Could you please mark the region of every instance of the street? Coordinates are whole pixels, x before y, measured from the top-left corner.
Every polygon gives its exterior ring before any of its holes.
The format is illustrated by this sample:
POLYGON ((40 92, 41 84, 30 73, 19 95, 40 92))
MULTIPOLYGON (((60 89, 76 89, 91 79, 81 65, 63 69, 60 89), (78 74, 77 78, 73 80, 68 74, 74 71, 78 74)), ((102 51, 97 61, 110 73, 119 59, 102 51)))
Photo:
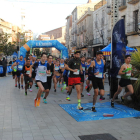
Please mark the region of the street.
MULTIPOLYGON (((66 101, 66 92, 62 93, 58 87, 56 93, 53 92, 53 85, 49 96, 47 100, 49 104, 44 104, 42 99, 40 107, 34 108, 34 99, 38 90, 33 85, 33 92, 28 92, 27 96, 24 95, 24 90, 20 89, 14 87, 14 81, 11 76, 9 76, 4 78, 0 78, 0 136, 0 140, 80 140, 79 136, 84 135, 99 134, 108 133, 115 137, 116 139, 121 140, 140 140, 140 134, 139 132, 140 128, 140 119, 138 118, 111 119, 107 120, 90 121, 78 122, 74 119, 58 105, 60 104, 68 104, 77 103, 75 88, 72 93, 70 102, 66 101)), ((92 102, 92 96, 87 96, 85 89, 84 91, 85 98, 82 98, 82 103, 92 102)), ((108 83, 106 81, 105 86, 105 94, 106 99, 105 102, 110 100, 108 96, 107 96, 109 89, 108 83)), ((91 93, 93 96, 93 89, 91 93)), ((99 98, 98 101, 99 102, 99 98)))

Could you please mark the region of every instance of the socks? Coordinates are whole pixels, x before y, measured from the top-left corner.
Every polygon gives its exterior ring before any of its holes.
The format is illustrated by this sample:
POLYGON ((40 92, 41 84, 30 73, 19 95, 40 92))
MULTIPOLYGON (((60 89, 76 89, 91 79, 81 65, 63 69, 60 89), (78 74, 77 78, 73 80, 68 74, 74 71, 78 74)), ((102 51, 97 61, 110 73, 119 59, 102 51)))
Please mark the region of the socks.
POLYGON ((93 105, 93 108, 95 108, 95 105, 93 105))
POLYGON ((81 99, 78 99, 78 106, 81 106, 81 99))

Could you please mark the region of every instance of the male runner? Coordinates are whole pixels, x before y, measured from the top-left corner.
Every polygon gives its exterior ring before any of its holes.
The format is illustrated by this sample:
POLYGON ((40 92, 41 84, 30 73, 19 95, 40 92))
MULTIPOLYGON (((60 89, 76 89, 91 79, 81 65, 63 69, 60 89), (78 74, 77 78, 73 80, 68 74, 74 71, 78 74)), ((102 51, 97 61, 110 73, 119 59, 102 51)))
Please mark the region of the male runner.
POLYGON ((120 80, 117 92, 115 93, 112 100, 111 101, 111 106, 114 107, 114 101, 117 96, 121 93, 123 87, 127 87, 127 88, 129 91, 123 96, 121 96, 122 103, 123 101, 124 103, 124 99, 128 96, 132 95, 134 92, 133 87, 130 80, 131 76, 132 65, 130 64, 131 60, 131 56, 130 55, 126 55, 125 58, 125 62, 121 67, 118 74, 121 75, 121 80, 120 80))
POLYGON ((92 80, 92 84, 94 89, 93 104, 92 111, 95 112, 96 112, 95 105, 98 95, 98 87, 100 91, 100 95, 104 96, 104 88, 103 81, 104 73, 103 75, 105 62, 106 61, 102 60, 103 53, 100 51, 99 50, 96 54, 96 59, 93 61, 92 62, 90 68, 91 72, 93 68, 94 69, 93 71, 94 75, 92 80))
POLYGON ((76 87, 77 94, 78 104, 77 109, 82 110, 83 110, 83 107, 81 107, 81 89, 80 91, 81 86, 80 84, 81 84, 80 72, 80 70, 82 74, 83 72, 81 64, 80 55, 80 51, 75 51, 75 57, 71 59, 68 63, 68 66, 66 66, 66 69, 70 71, 69 77, 68 79, 69 91, 71 91, 73 85, 77 86, 76 87))
POLYGON ((80 74, 81 80, 81 97, 84 97, 83 93, 82 95, 84 84, 84 80, 85 80, 84 78, 86 67, 85 61, 85 57, 83 56, 81 56, 81 64, 83 72, 84 73, 80 74))
MULTIPOLYGON (((32 78, 30 72, 31 71, 33 70, 31 70, 32 68, 30 64, 30 60, 28 57, 26 60, 26 65, 23 66, 23 72, 22 73, 24 74, 25 88, 25 95, 27 95, 27 91, 29 84, 30 86, 31 88, 33 83, 32 81, 32 78)), ((33 92, 30 90, 29 88, 30 92, 33 92)))
POLYGON ((47 59, 48 57, 48 63, 50 67, 50 74, 47 74, 47 81, 49 90, 47 90, 43 99, 44 103, 46 104, 47 103, 46 99, 49 94, 50 88, 51 90, 52 77, 54 73, 54 64, 52 63, 53 57, 52 55, 48 55, 47 59))
MULTIPOLYGON (((37 62, 32 66, 35 67, 37 71, 35 79, 36 79, 37 84, 39 88, 36 98, 34 101, 34 103, 35 107, 40 106, 40 99, 42 92, 48 92, 49 90, 48 84, 47 81, 47 74, 50 74, 50 68, 49 64, 48 64, 45 62, 47 58, 47 54, 46 53, 42 53, 41 56, 41 61, 37 62)), ((31 70, 30 73, 32 70, 31 68, 31 70)))
POLYGON ((17 66, 13 66, 13 64, 17 61, 14 59, 12 63, 11 69, 14 71, 12 71, 13 79, 15 79, 15 87, 17 87, 17 66))
POLYGON ((23 57, 22 54, 18 60, 16 60, 16 62, 12 65, 12 69, 14 66, 17 66, 17 72, 18 84, 19 90, 20 88, 20 76, 21 78, 21 86, 23 90, 23 72, 22 74, 23 67, 25 63, 24 59, 23 61, 23 57))
POLYGON ((60 80, 62 83, 62 85, 64 81, 63 77, 63 73, 65 69, 64 66, 65 68, 64 63, 64 59, 61 59, 60 62, 60 68, 61 72, 60 70, 61 77, 60 80))

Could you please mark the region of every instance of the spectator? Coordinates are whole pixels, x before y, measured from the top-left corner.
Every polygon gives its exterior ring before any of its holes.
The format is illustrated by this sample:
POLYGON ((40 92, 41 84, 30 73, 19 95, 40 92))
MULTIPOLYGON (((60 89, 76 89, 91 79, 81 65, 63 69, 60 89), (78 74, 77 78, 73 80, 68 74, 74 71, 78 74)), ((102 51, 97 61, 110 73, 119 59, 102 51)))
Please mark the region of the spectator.
POLYGON ((7 66, 7 61, 4 56, 2 63, 3 67, 3 76, 6 76, 7 66))

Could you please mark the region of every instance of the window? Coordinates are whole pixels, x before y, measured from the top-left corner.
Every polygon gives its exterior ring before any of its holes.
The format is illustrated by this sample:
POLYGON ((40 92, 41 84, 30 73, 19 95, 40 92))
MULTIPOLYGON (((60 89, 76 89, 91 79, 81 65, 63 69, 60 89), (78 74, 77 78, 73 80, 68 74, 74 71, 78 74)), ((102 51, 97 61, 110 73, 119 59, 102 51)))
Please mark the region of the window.
POLYGON ((134 23, 135 31, 138 31, 138 10, 134 11, 134 23))

